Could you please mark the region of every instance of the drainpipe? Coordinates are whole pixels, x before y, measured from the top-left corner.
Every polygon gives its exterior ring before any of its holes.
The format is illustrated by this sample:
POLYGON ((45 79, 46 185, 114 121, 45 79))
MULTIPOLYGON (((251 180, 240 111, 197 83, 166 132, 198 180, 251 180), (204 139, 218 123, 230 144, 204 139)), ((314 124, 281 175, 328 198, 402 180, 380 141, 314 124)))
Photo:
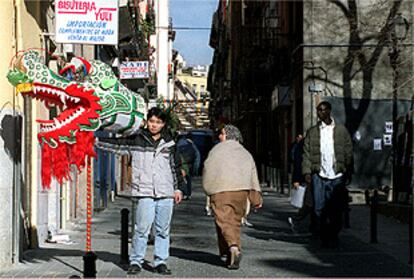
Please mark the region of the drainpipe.
MULTIPOLYGON (((23 140, 21 144, 22 154, 22 162, 19 166, 17 176, 16 187, 19 192, 19 210, 24 210, 24 215, 15 219, 20 221, 25 217, 27 221, 27 229, 29 240, 29 248, 34 248, 33 246, 35 238, 34 232, 32 228, 32 188, 32 137, 32 100, 27 96, 23 96, 23 133, 20 133, 20 136, 23 136, 23 140), (25 195, 20 191, 24 190, 24 194, 25 195), (20 184, 24 181, 23 185, 20 184)), ((15 19, 17 40, 17 49, 21 51, 21 46, 19 45, 23 40, 22 33, 18 34, 18 18, 20 7, 16 0, 15 0, 16 6, 16 11, 15 15, 17 18, 15 19)), ((19 230, 22 227, 19 223, 19 230)), ((20 216, 20 211, 17 212, 20 216)), ((14 98, 17 98, 16 94, 14 98)))
MULTIPOLYGON (((12 221, 12 230, 13 234, 12 241, 12 263, 18 263, 20 258, 22 248, 20 240, 21 230, 20 231, 21 223, 20 211, 21 201, 21 162, 14 157, 13 168, 13 185, 12 194, 13 198, 12 221)), ((15 0, 13 0, 13 25, 12 30, 13 34, 12 41, 12 48, 17 49, 18 40, 17 39, 17 16, 18 8, 15 0)), ((17 103, 17 98, 16 94, 13 94, 13 107, 14 131, 15 145, 19 144, 19 134, 20 130, 18 126, 18 122, 17 119, 18 115, 16 111, 17 103)), ((22 147, 16 146, 16 150, 22 147)))

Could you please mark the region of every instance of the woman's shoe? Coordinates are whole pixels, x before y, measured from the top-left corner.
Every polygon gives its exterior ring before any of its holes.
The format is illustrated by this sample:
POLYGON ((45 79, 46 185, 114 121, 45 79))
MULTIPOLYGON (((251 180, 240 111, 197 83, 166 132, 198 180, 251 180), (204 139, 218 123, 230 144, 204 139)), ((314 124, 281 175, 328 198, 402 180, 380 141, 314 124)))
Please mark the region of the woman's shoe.
POLYGON ((242 220, 241 225, 244 226, 249 227, 253 227, 253 224, 249 223, 251 222, 248 222, 247 218, 243 217, 242 220))
POLYGON ((212 216, 212 211, 210 207, 206 206, 205 209, 207 217, 208 216, 212 216))
POLYGON ((242 257, 242 255, 238 248, 234 246, 233 245, 230 249, 230 258, 229 263, 227 267, 228 269, 235 270, 239 269, 240 262, 242 257))

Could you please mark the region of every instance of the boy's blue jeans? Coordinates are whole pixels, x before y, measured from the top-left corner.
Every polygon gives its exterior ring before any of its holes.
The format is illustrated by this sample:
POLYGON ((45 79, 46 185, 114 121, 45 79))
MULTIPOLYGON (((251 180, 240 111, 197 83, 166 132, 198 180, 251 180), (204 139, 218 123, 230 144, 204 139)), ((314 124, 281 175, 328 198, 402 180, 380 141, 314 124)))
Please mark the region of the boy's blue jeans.
POLYGON ((135 264, 142 267, 144 260, 147 247, 148 236, 150 232, 152 224, 154 223, 156 234, 155 232, 154 255, 154 267, 155 267, 161 264, 165 264, 169 256, 170 236, 170 228, 174 202, 173 198, 164 198, 160 199, 148 198, 139 198, 136 209, 135 232, 133 236, 130 257, 130 265, 135 264))

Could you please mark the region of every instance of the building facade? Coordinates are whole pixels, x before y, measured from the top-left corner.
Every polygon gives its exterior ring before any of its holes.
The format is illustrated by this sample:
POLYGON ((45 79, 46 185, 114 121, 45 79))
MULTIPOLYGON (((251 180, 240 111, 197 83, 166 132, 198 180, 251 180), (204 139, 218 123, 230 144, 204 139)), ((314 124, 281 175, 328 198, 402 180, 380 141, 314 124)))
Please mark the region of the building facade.
POLYGON ((333 116, 338 123, 345 124, 354 140, 355 172, 352 186, 363 188, 391 185, 391 161, 392 147, 383 139, 388 139, 390 132, 385 130, 386 123, 393 122, 393 106, 397 107, 397 117, 406 114, 412 105, 413 71, 413 28, 409 28, 404 40, 397 42, 390 40, 392 22, 400 12, 408 21, 412 23, 413 5, 412 1, 258 1, 220 1, 213 18, 210 45, 215 50, 212 64, 210 68, 208 88, 212 97, 210 112, 213 125, 217 126, 222 122, 232 122, 239 126, 246 137, 246 146, 253 154, 261 169, 262 179, 270 180, 265 170, 277 168, 278 183, 287 186, 289 169, 288 150, 296 134, 303 133, 311 126, 317 123, 315 107, 322 100, 328 100, 334 105, 333 116), (381 140, 381 150, 373 150, 374 140, 381 140), (398 48, 398 64, 394 55, 396 44, 398 48))
MULTIPOLYGON (((153 1, 149 0, 137 1, 124 0, 120 1, 119 41, 117 46, 72 44, 58 44, 54 38, 55 20, 54 1, 37 1, 9 0, 3 1, 0 20, 2 24, 1 41, 4 56, 0 79, 1 94, 0 99, 2 106, 1 115, 1 141, 3 148, 0 149, 0 201, 3 208, 0 212, 0 267, 15 264, 20 260, 23 250, 36 247, 52 236, 59 233, 71 222, 85 219, 86 213, 86 171, 79 174, 74 170, 70 181, 59 185, 56 181, 52 181, 51 190, 46 190, 41 186, 40 169, 40 149, 37 137, 39 127, 35 119, 49 119, 49 110, 39 103, 15 94, 15 90, 6 79, 7 72, 16 53, 31 48, 40 49, 48 66, 57 72, 61 66, 54 57, 62 57, 69 60, 72 56, 81 56, 87 59, 98 59, 112 66, 115 73, 118 73, 119 62, 126 60, 148 60, 154 71, 150 79, 132 82, 126 85, 136 91, 144 92, 144 89, 149 83, 156 87, 158 82, 163 83, 157 92, 168 92, 165 88, 171 83, 168 73, 171 58, 171 36, 168 14, 168 1, 153 1), (150 56, 156 51, 157 62, 150 56), (152 45, 149 41, 153 38, 158 44, 152 45), (162 26, 168 28, 155 28, 157 22, 162 26)), ((157 98, 156 93, 153 98, 157 98)))

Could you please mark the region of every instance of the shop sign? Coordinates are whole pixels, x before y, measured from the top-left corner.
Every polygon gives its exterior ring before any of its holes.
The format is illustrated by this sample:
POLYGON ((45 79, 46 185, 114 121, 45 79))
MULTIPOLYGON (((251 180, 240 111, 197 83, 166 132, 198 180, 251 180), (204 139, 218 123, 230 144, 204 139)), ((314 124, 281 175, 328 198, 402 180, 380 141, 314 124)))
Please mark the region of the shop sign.
POLYGON ((55 0, 56 29, 55 40, 59 43, 99 44, 100 45, 118 45, 118 0, 55 0))
POLYGON ((120 79, 140 79, 149 78, 149 72, 148 61, 128 61, 126 62, 122 62, 119 69, 120 73, 120 79))

